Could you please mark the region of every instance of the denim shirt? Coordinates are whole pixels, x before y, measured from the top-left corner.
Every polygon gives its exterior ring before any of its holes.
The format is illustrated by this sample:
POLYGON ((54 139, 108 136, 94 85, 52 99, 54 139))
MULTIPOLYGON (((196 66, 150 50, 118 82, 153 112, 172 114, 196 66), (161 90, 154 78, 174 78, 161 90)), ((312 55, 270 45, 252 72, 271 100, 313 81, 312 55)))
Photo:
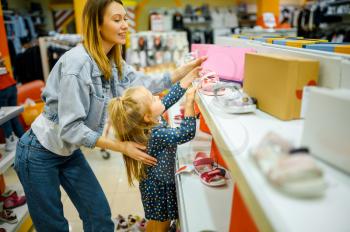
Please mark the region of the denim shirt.
POLYGON ((123 62, 122 73, 122 77, 119 78, 118 71, 115 65, 112 66, 112 76, 109 80, 105 80, 95 61, 89 55, 81 44, 68 51, 61 57, 52 70, 47 81, 46 86, 41 97, 45 103, 44 112, 36 119, 32 125, 33 131, 38 138, 40 143, 47 149, 59 155, 69 155, 81 146, 85 146, 90 148, 94 147, 98 139, 102 134, 106 116, 106 107, 110 98, 108 92, 114 97, 121 96, 126 89, 133 86, 144 86, 152 92, 156 93, 171 87, 171 78, 169 72, 162 75, 146 75, 140 72, 135 71, 133 67, 123 62))
MULTIPOLYGON (((187 142, 194 138, 196 130, 196 117, 184 117, 179 127, 175 128, 171 128, 164 120, 157 126, 152 129, 147 148, 147 153, 158 159, 157 165, 153 167, 149 166, 146 167, 146 180, 148 179, 160 181, 167 184, 173 184, 175 181, 175 161, 177 146, 187 142)), ((184 89, 178 83, 172 87, 169 93, 162 100, 163 104, 167 110, 182 97, 186 90, 184 89)))

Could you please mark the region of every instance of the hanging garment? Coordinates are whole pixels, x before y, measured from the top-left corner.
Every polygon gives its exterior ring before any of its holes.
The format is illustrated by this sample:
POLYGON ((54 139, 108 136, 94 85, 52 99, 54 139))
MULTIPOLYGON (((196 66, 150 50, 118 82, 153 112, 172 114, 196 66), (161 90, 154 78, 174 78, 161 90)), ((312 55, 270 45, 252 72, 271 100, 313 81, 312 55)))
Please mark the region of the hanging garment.
POLYGON ((212 26, 212 28, 220 28, 224 27, 224 14, 222 14, 219 10, 219 9, 215 8, 217 9, 211 10, 212 26))
POLYGON ((178 12, 176 12, 173 16, 173 29, 176 30, 183 30, 184 28, 183 20, 183 16, 178 12))
POLYGON ((22 53, 17 55, 17 59, 15 65, 16 72, 17 76, 17 80, 23 84, 34 80, 44 80, 43 75, 41 59, 40 50, 39 46, 36 46, 29 48, 22 53))
POLYGON ((172 18, 170 14, 166 11, 165 12, 163 16, 164 27, 164 31, 171 31, 172 29, 172 18))
POLYGON ((15 18, 15 30, 16 36, 20 37, 21 38, 27 37, 28 36, 28 32, 25 25, 25 22, 22 16, 18 15, 16 15, 15 18))
POLYGON ((32 39, 38 38, 37 37, 37 33, 36 33, 34 25, 32 20, 30 16, 25 16, 24 19, 27 23, 29 28, 29 33, 32 39))
POLYGON ((297 27, 298 25, 298 20, 300 12, 300 10, 296 9, 293 14, 293 18, 292 16, 293 20, 292 23, 292 27, 297 27))
POLYGON ((233 28, 238 26, 238 21, 236 13, 232 12, 233 11, 229 9, 228 11, 224 12, 223 16, 224 26, 229 28, 233 28))

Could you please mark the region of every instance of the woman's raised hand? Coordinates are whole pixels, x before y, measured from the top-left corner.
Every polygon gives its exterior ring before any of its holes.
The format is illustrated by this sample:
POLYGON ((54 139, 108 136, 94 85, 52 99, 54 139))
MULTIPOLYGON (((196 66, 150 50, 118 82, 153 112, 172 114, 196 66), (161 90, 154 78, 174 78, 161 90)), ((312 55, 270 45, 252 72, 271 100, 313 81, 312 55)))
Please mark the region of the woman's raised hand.
POLYGON ((172 75, 171 80, 172 78, 172 83, 175 83, 179 81, 184 78, 187 74, 197 67, 200 67, 204 61, 205 62, 207 59, 207 57, 205 56, 203 57, 197 58, 197 59, 193 61, 183 65, 175 70, 172 75))

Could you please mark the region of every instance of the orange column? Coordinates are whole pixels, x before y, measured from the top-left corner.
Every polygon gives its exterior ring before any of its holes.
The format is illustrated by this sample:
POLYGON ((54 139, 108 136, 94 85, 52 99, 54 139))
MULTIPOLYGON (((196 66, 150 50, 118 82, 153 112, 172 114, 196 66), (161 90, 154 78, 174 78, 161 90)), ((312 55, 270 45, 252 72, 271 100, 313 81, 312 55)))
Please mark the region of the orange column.
POLYGON ((230 232, 259 232, 259 231, 248 210, 242 197, 236 184, 235 184, 234 188, 232 208, 231 215, 230 232))
MULTIPOLYGON (((7 69, 11 74, 12 77, 12 69, 9 54, 7 39, 5 28, 3 15, 1 1, 0 3, 0 52, 5 61, 5 64, 7 69)), ((6 186, 5 181, 3 175, 0 175, 0 194, 4 192, 6 186)))
POLYGON ((0 52, 1 52, 4 59, 7 70, 10 72, 12 77, 13 77, 12 70, 12 68, 9 53, 7 39, 6 32, 5 28, 3 15, 1 1, 0 3, 0 52))
POLYGON ((276 24, 278 24, 279 12, 279 5, 280 1, 278 0, 257 0, 257 25, 259 25, 265 27, 263 20, 263 14, 266 13, 273 13, 275 17, 276 21, 276 24))
POLYGON ((87 0, 74 0, 73 2, 74 6, 75 20, 77 33, 80 34, 82 33, 82 17, 83 11, 86 1, 87 0))

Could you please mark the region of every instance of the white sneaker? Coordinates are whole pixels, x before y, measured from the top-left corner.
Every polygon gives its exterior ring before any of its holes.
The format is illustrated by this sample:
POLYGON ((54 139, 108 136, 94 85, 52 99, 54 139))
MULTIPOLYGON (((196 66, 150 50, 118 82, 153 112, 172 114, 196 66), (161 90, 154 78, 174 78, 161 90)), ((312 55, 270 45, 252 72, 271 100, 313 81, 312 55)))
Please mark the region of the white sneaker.
POLYGON ((16 149, 16 145, 18 141, 18 138, 14 135, 13 134, 8 138, 6 138, 6 142, 5 149, 6 152, 11 152, 15 150, 16 149))

